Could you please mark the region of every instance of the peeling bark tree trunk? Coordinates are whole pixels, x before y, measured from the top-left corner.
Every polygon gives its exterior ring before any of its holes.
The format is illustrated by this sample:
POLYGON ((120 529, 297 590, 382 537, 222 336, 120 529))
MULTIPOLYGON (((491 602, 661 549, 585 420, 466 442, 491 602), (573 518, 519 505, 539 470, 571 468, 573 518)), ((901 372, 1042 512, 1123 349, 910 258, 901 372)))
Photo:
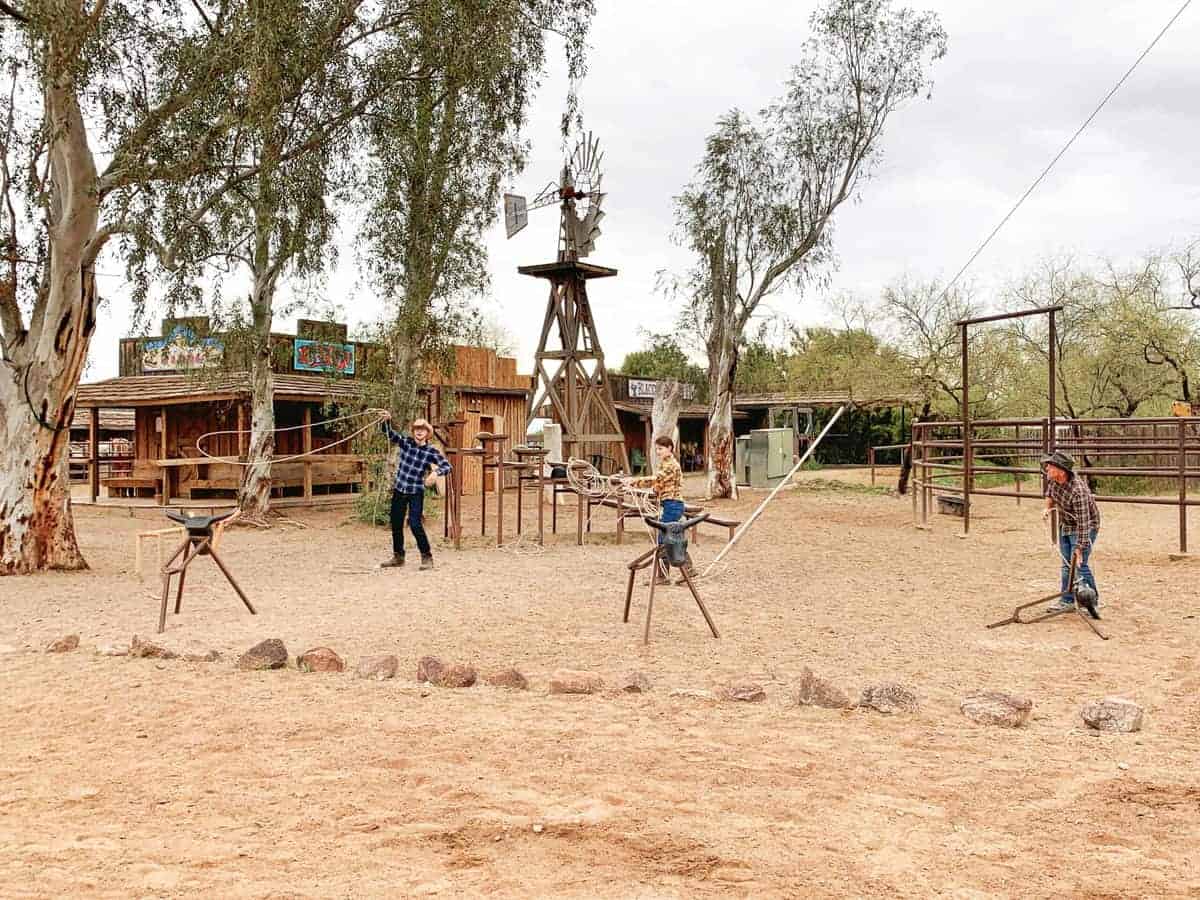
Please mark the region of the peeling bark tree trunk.
POLYGON ((729 330, 717 336, 709 352, 709 373, 710 409, 707 430, 708 454, 707 462, 708 472, 707 494, 711 498, 737 498, 738 494, 734 474, 734 440, 733 417, 734 381, 736 375, 737 349, 729 330))
POLYGON ((239 494, 239 507, 245 517, 262 520, 269 512, 272 478, 272 460, 275 449, 274 384, 270 345, 270 334, 273 318, 272 310, 274 287, 274 279, 269 275, 256 277, 251 301, 253 324, 251 371, 252 407, 248 465, 239 494))
MULTIPOLYGON (((651 412, 652 440, 664 435, 673 439, 677 428, 678 419, 683 400, 682 384, 674 380, 660 381, 653 403, 651 412)), ((658 457, 652 446, 646 449, 652 472, 657 473, 659 465, 658 457)), ((675 452, 678 456, 678 446, 675 452)))
POLYGON ((92 266, 98 253, 99 200, 96 168, 72 84, 64 80, 45 86, 45 103, 50 137, 48 151, 52 189, 49 225, 50 262, 27 330, 22 329, 14 301, 16 284, 0 285, 0 304, 7 304, 4 324, 5 362, 0 368, 0 575, 19 574, 45 569, 86 569, 77 544, 70 507, 68 471, 69 427, 74 411, 75 394, 95 326, 96 289, 92 266))

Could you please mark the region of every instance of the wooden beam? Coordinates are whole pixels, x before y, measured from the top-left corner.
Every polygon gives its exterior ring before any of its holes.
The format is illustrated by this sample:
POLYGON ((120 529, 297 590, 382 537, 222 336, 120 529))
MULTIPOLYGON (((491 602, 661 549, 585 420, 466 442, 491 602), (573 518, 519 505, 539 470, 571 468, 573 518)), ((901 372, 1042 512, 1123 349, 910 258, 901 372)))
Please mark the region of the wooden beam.
MULTIPOLYGON (((312 452, 312 407, 307 405, 304 408, 303 450, 306 455, 312 452)), ((312 474, 312 456, 306 456, 304 460, 304 473, 303 496, 307 499, 311 499, 313 483, 312 474)))
MULTIPOLYGON (((160 459, 168 458, 167 447, 167 431, 168 423, 166 406, 160 406, 161 423, 160 442, 160 459)), ((164 506, 169 504, 170 468, 164 467, 161 471, 161 490, 160 503, 164 506)))
POLYGON ((239 459, 245 459, 247 452, 247 414, 246 403, 240 400, 237 405, 237 427, 238 431, 237 440, 238 455, 239 459))
POLYGON ((89 455, 88 474, 90 498, 92 503, 96 503, 99 490, 99 458, 98 447, 99 411, 96 407, 89 411, 89 455))

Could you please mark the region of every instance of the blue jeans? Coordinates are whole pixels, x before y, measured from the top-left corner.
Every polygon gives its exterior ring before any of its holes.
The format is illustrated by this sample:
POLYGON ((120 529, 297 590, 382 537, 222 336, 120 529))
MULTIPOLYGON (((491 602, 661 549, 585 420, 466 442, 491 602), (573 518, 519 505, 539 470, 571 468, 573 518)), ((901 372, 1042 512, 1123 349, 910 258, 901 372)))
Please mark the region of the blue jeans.
MULTIPOLYGON (((1068 584, 1069 574, 1069 563, 1078 543, 1077 535, 1060 531, 1059 540, 1059 547, 1063 560, 1061 568, 1061 588, 1064 593, 1062 600, 1067 603, 1074 603, 1074 594, 1070 592, 1074 585, 1068 584)), ((1099 599, 1099 594, 1093 574, 1089 566, 1090 556, 1099 531, 1094 528, 1090 533, 1090 545, 1083 550, 1081 562, 1077 570, 1077 577, 1094 590, 1099 599)))
MULTIPOLYGON (((660 502, 661 514, 659 518, 661 522, 666 523, 679 521, 683 518, 685 510, 685 505, 683 501, 667 499, 660 502)), ((665 534, 660 531, 658 535, 658 543, 663 543, 665 534)))
POLYGON ((394 554, 401 556, 405 555, 403 524, 407 514, 407 520, 422 557, 429 557, 431 553, 430 544, 422 523, 423 512, 424 492, 408 493, 393 491, 391 502, 390 515, 394 554))

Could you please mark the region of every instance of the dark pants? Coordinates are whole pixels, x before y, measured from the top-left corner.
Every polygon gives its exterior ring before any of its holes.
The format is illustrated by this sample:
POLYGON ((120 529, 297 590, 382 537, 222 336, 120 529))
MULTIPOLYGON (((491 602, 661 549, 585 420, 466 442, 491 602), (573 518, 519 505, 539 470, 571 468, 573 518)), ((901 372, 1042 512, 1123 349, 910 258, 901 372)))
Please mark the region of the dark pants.
POLYGON ((390 515, 394 554, 403 556, 405 552, 403 528, 406 510, 409 527, 412 533, 422 557, 431 556, 430 544, 422 523, 424 496, 424 491, 409 494, 393 491, 391 502, 390 515))

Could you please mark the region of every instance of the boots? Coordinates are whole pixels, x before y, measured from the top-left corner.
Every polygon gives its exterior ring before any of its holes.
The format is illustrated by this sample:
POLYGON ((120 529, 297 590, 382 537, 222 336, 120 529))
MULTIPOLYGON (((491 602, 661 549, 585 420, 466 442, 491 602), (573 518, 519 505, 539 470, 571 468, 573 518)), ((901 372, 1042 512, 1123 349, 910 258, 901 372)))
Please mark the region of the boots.
POLYGON ((402 567, 405 563, 405 558, 404 554, 394 554, 390 559, 380 564, 381 568, 398 567, 402 567))
POLYGON ((422 571, 434 569, 434 564, 432 556, 422 556, 419 568, 422 571))

